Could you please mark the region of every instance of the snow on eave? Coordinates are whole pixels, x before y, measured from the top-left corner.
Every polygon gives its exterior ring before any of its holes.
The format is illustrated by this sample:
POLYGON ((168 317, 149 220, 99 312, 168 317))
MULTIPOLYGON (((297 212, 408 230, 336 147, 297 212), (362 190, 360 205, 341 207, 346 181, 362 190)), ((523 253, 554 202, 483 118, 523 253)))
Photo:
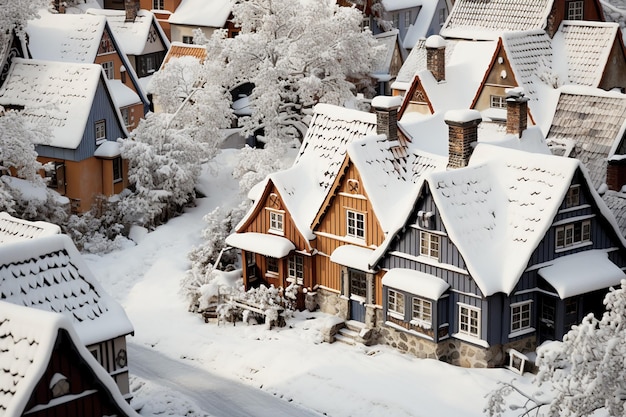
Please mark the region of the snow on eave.
POLYGON ((172 24, 195 26, 220 28, 224 27, 232 11, 233 1, 229 0, 183 0, 176 9, 170 16, 168 22, 172 24))
POLYGON ((381 2, 383 6, 385 11, 389 12, 408 9, 410 8, 414 8, 419 6, 423 6, 423 4, 428 2, 428 0, 382 0, 381 2))
POLYGON ((7 241, 13 242, 17 239, 21 240, 32 239, 61 233, 61 229, 58 225, 41 221, 29 221, 14 217, 6 212, 0 212, 0 244, 7 243, 7 241))

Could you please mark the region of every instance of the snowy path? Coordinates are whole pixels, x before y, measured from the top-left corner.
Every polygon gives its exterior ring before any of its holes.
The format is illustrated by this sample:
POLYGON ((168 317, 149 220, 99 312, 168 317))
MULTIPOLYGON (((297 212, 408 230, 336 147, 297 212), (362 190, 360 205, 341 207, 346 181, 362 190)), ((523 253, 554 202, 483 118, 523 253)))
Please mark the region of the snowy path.
POLYGON ((216 417, 319 417, 319 414, 307 410, 253 387, 220 377, 191 365, 169 358, 155 350, 129 342, 130 369, 131 374, 156 383, 166 388, 180 392, 184 392, 185 397, 191 399, 204 412, 216 417))

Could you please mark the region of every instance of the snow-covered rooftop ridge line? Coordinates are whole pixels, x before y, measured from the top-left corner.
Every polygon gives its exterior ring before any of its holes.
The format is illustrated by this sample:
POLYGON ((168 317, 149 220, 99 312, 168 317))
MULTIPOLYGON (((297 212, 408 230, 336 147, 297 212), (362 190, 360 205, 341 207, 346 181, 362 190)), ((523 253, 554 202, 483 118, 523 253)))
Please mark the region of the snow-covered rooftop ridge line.
POLYGON ((0 212, 0 244, 5 244, 25 240, 34 239, 40 237, 62 233, 59 226, 51 223, 39 221, 34 222, 21 219, 12 216, 6 212, 0 212))
POLYGON ((175 24, 200 26, 218 28, 222 28, 225 24, 232 10, 233 4, 233 0, 183 0, 169 18, 169 22, 175 24))
POLYGON ((65 314, 73 323, 83 343, 88 345, 132 333, 133 327, 121 306, 104 291, 84 262, 81 255, 67 235, 58 234, 6 245, 0 245, 0 278, 3 284, 0 288, 3 300, 17 304, 65 314))

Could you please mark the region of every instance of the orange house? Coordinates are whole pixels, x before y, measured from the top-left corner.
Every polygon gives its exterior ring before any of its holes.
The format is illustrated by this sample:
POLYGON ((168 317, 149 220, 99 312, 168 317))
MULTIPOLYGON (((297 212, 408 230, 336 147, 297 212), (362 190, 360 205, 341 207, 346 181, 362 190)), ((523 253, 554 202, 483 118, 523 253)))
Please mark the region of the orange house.
POLYGON ((262 184, 262 190, 254 199, 253 207, 236 228, 236 232, 226 239, 227 244, 242 250, 244 284, 248 288, 263 284, 283 287, 295 283, 310 291, 316 287, 319 274, 316 270, 317 242, 311 230, 311 225, 341 165, 349 142, 375 133, 375 115, 327 104, 317 104, 311 123, 296 160, 291 168, 271 175, 262 184))
POLYGON ((32 121, 50 127, 49 143, 38 145, 36 149, 40 162, 51 165, 49 186, 70 199, 72 212, 84 212, 90 209, 97 195, 109 196, 118 193, 127 186, 127 169, 120 155, 118 138, 126 138, 128 133, 119 110, 116 106, 102 67, 95 64, 81 64, 31 60, 16 58, 0 91, 0 104, 6 108, 19 110, 32 121))

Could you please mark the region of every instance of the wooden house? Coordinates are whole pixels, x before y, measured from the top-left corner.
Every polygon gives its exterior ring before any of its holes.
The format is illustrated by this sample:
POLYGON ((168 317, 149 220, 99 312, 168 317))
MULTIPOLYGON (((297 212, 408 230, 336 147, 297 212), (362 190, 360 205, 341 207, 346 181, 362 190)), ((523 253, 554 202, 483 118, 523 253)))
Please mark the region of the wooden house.
POLYGON ((32 123, 42 123, 50 128, 49 142, 36 146, 39 162, 54 164, 49 186, 70 199, 73 212, 83 212, 90 209, 97 195, 111 196, 120 192, 128 185, 126 163, 121 158, 117 138, 126 138, 128 133, 104 72, 100 65, 30 60, 15 58, 8 78, 0 90, 0 104, 6 108, 20 110, 32 123))
POLYGON ((509 351, 530 352, 543 341, 559 339, 588 312, 599 314, 603 310, 602 300, 609 287, 617 284, 625 277, 626 249, 614 218, 592 185, 586 169, 579 160, 516 150, 480 143, 472 153, 470 145, 476 135, 480 116, 468 113, 445 115, 451 132, 450 149, 464 158, 471 155, 468 166, 457 165, 449 155, 449 169, 424 174, 409 217, 384 242, 377 261, 369 266, 384 269, 381 340, 395 345, 402 339, 404 348, 422 357, 437 358, 457 365, 482 367, 502 365, 509 351))
MULTIPOLYGON (((168 20, 171 15, 177 8, 180 4, 182 0, 139 0, 140 5, 140 9, 149 10, 153 13, 159 24, 170 41, 172 40, 171 33, 171 28, 168 20)), ((120 0, 112 0, 115 1, 122 1, 120 0)))
POLYGON ((149 108, 149 101, 140 83, 134 68, 109 25, 105 16, 90 14, 54 14, 41 11, 40 18, 29 21, 26 30, 28 37, 28 50, 31 57, 40 60, 87 64, 97 64, 101 65, 108 80, 109 88, 121 113, 126 128, 130 131, 136 127, 149 108))
POLYGON ((126 11, 95 9, 88 9, 86 14, 100 15, 105 16, 108 24, 120 46, 145 89, 147 81, 144 80, 159 69, 170 46, 169 40, 154 16, 150 11, 138 9, 139 1, 126 1, 126 11))
POLYGON ((471 108, 481 111, 485 117, 494 120, 503 120, 506 106, 505 93, 506 89, 522 86, 529 99, 529 117, 532 123, 540 126, 547 133, 559 94, 557 88, 567 85, 577 85, 609 90, 626 88, 626 57, 620 29, 617 23, 570 21, 563 21, 552 39, 545 31, 539 30, 503 34, 473 101, 471 108))
POLYGON ((123 396, 130 398, 126 336, 133 333, 133 328, 122 307, 105 292, 87 267, 68 235, 54 234, 0 244, 0 294, 3 302, 63 315, 73 328, 77 336, 72 341, 79 344, 112 378, 123 396))
MULTIPOLYGON (((397 111, 401 101, 399 97, 377 97, 371 102, 377 113, 377 135, 371 135, 350 143, 342 164, 312 224, 317 249, 316 266, 317 301, 323 311, 329 312, 347 320, 359 321, 369 328, 376 326, 376 306, 382 304, 381 274, 368 266, 367 261, 393 228, 398 219, 399 207, 409 204, 405 200, 421 175, 434 169, 445 169, 447 158, 436 153, 425 152, 419 149, 419 142, 410 142, 397 123, 397 111)), ((442 120, 433 119, 420 123, 424 132, 442 120)))
POLYGON ((448 17, 439 34, 445 38, 449 38, 473 40, 496 40, 505 32, 540 30, 545 32, 551 37, 555 34, 562 21, 567 20, 604 21, 604 14, 599 0, 569 0, 565 1, 551 0, 536 0, 526 1, 521 4, 517 1, 503 0, 480 1, 470 0, 456 0, 448 17))
POLYGON ((0 387, 3 394, 0 398, 0 408, 2 415, 9 416, 53 417, 69 416, 99 417, 103 416, 134 417, 139 416, 124 399, 115 383, 81 342, 69 319, 65 315, 8 303, 3 300, 0 304, 0 361, 5 372, 0 387))
POLYGON ((370 75, 377 83, 376 90, 377 95, 390 95, 390 86, 394 81, 402 65, 403 60, 397 30, 391 30, 374 36, 377 41, 384 49, 374 64, 373 69, 370 75))
POLYGON ((372 134, 376 128, 376 115, 325 104, 317 104, 314 109, 312 120, 296 160, 291 168, 271 175, 254 189, 253 206, 236 228, 236 233, 227 237, 226 244, 242 250, 244 285, 248 288, 262 284, 285 288, 292 283, 311 289, 315 286, 315 242, 311 227, 312 222, 343 161, 347 144, 359 138, 372 134))

